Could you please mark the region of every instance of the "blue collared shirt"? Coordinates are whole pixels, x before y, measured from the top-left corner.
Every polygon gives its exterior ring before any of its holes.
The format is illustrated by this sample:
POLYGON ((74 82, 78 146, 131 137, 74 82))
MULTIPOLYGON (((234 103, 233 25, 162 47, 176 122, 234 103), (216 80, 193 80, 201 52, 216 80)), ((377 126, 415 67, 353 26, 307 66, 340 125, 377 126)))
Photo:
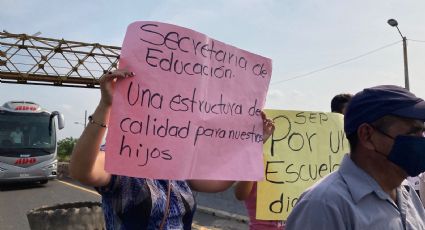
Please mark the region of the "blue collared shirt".
POLYGON ((286 230, 292 230, 296 229, 303 230, 314 229, 339 230, 350 229, 355 230, 378 229, 392 230, 390 229, 405 230, 425 230, 425 211, 419 198, 413 188, 401 186, 397 189, 397 202, 394 202, 388 194, 384 192, 375 180, 364 171, 355 165, 347 154, 344 158, 340 167, 337 171, 329 175, 304 192, 297 204, 294 208, 287 220, 286 230))

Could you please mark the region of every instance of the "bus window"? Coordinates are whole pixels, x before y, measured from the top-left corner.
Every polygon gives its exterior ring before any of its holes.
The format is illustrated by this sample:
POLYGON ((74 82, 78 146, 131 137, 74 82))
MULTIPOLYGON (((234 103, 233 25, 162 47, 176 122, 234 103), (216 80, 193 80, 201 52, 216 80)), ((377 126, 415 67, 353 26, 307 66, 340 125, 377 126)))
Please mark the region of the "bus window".
POLYGON ((3 139, 1 142, 1 146, 0 147, 9 147, 13 145, 13 142, 8 139, 3 139))

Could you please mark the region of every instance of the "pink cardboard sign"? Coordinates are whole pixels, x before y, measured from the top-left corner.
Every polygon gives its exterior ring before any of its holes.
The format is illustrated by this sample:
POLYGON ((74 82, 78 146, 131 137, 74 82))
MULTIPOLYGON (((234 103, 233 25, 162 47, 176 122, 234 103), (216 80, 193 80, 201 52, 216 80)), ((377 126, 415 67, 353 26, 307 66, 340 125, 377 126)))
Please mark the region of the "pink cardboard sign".
POLYGON ((110 173, 136 177, 160 179, 208 179, 231 180, 259 180, 263 178, 262 133, 262 121, 260 112, 264 105, 272 70, 271 60, 220 42, 195 31, 177 26, 156 22, 143 21, 130 24, 124 39, 120 61, 120 68, 125 68, 135 73, 135 77, 117 81, 107 138, 106 169, 110 173))

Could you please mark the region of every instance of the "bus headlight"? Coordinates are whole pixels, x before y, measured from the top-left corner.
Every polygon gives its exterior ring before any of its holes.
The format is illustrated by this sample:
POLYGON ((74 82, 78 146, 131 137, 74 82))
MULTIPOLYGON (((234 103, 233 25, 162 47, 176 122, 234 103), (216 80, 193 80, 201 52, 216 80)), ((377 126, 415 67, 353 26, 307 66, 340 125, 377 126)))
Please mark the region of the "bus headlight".
POLYGON ((2 172, 6 171, 6 169, 0 167, 0 172, 2 172))
POLYGON ((51 163, 43 168, 47 169, 57 169, 57 162, 52 162, 54 163, 51 163))

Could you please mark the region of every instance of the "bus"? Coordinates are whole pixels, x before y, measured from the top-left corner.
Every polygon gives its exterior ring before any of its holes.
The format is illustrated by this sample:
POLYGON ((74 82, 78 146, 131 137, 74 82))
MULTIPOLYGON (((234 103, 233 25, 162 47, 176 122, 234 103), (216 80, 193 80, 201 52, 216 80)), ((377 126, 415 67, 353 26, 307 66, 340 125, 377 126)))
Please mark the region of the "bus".
POLYGON ((39 182, 44 185, 50 180, 57 177, 57 144, 55 116, 57 119, 57 125, 58 129, 64 129, 64 119, 62 114, 56 111, 50 113, 35 103, 24 101, 9 101, 0 107, 0 184, 12 182, 39 182))

